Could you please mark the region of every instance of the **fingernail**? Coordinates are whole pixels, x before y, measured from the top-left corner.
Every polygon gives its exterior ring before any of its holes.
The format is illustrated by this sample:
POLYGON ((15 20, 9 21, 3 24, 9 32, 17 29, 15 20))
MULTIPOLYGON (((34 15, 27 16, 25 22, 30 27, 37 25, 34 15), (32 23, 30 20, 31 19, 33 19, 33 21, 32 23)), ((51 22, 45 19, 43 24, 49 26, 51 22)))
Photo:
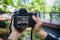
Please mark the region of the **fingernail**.
POLYGON ((36 17, 34 15, 31 17, 36 17))

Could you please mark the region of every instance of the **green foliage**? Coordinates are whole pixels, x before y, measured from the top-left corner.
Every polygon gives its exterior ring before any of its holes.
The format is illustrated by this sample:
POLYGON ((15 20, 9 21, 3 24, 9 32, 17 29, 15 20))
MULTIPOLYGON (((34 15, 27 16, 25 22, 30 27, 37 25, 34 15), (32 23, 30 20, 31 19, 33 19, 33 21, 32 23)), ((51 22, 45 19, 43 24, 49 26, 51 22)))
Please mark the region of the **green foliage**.
MULTIPOLYGON (((0 11, 1 10, 5 12, 9 12, 7 8, 8 5, 12 6, 18 9, 21 8, 25 8, 29 11, 40 12, 53 12, 51 11, 56 12, 60 12, 60 6, 55 7, 57 8, 57 10, 53 10, 54 6, 52 7, 50 7, 46 6, 46 4, 44 0, 32 0, 32 2, 27 4, 24 4, 24 5, 20 3, 20 0, 13 0, 15 1, 11 0, 3 0, 0 2, 1 6, 2 4, 3 6, 2 10, 0 7, 0 11), (4 9, 3 10, 3 8, 4 8, 4 9)), ((55 2, 57 2, 56 0, 55 2)), ((23 1, 24 1, 25 0, 23 0, 23 1)), ((60 0, 58 0, 58 1, 59 1, 60 0)))
POLYGON ((24 5, 20 3, 20 0, 15 0, 15 2, 12 1, 14 0, 2 0, 2 2, 0 2, 0 4, 2 4, 4 8, 4 10, 3 8, 4 12, 8 12, 7 5, 10 5, 19 9, 19 8, 23 8, 22 7, 27 9, 29 11, 42 12, 46 11, 45 10, 45 6, 44 8, 45 4, 43 0, 32 0, 32 2, 27 4, 24 4, 24 5), (16 3, 18 5, 13 4, 16 3))
POLYGON ((2 7, 1 9, 0 7, 0 11, 2 11, 4 13, 9 13, 8 8, 4 7, 2 7))
MULTIPOLYGON (((31 34, 31 28, 26 28, 26 29, 23 33, 23 34, 20 38, 21 40, 25 40, 26 38, 30 38, 31 34)), ((33 36, 33 40, 40 40, 40 37, 37 37, 39 36, 33 33, 33 34, 32 38, 33 36)))

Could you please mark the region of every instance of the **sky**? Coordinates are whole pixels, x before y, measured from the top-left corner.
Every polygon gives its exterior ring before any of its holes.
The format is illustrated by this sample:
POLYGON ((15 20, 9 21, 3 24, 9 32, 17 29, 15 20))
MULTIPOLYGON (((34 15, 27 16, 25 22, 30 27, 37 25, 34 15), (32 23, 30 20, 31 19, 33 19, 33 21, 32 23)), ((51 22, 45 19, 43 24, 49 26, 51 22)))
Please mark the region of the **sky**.
POLYGON ((45 1, 47 4, 47 6, 53 6, 54 4, 54 0, 45 0, 45 1))

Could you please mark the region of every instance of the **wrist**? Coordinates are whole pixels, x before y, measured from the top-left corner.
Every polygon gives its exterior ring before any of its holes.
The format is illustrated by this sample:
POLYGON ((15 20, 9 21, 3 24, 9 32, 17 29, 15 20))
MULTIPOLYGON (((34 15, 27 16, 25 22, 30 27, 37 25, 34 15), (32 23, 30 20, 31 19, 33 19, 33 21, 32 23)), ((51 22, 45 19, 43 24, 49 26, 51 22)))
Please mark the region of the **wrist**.
POLYGON ((8 39, 14 40, 18 40, 18 39, 21 35, 23 33, 16 32, 12 32, 9 37, 8 39))
POLYGON ((38 35, 43 39, 45 39, 46 38, 48 34, 42 29, 38 32, 38 35))
POLYGON ((15 37, 19 38, 22 34, 23 33, 19 33, 18 31, 16 32, 11 32, 16 35, 15 37))

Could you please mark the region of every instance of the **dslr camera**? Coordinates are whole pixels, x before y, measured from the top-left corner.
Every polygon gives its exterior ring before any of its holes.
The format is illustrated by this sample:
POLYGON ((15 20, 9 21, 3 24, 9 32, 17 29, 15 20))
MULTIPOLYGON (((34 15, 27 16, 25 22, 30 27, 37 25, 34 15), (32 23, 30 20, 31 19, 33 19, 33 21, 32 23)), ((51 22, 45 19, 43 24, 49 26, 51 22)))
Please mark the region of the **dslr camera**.
POLYGON ((13 23, 15 28, 21 28, 30 27, 34 27, 35 23, 36 24, 33 20, 32 17, 34 14, 37 18, 37 13, 31 12, 26 12, 28 11, 24 8, 21 8, 19 11, 15 12, 13 16, 14 22, 15 23, 13 23))

